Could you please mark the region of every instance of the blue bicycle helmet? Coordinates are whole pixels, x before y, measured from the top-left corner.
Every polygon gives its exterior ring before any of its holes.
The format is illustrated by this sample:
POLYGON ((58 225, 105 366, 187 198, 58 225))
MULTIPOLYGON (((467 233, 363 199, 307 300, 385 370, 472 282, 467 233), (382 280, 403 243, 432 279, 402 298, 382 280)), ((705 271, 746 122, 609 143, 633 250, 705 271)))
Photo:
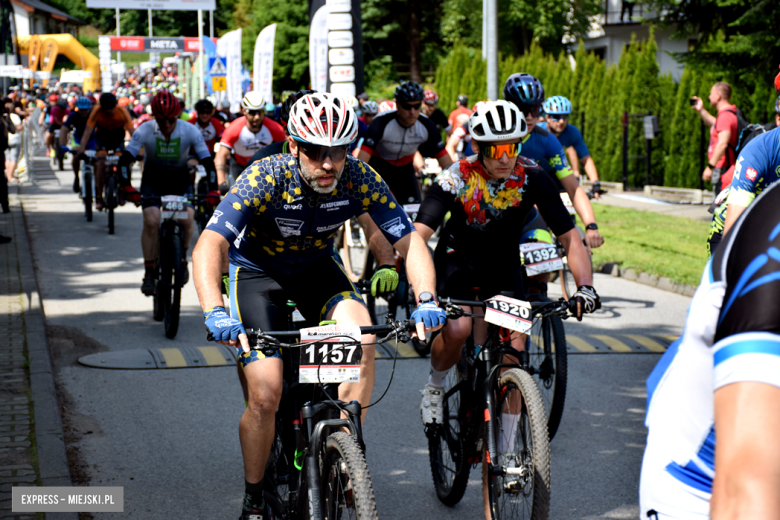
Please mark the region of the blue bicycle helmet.
POLYGON ((92 107, 92 103, 90 99, 84 96, 82 96, 77 99, 76 106, 79 110, 90 110, 92 107))
POLYGON ((549 114, 562 115, 570 114, 572 111, 572 106, 570 101, 566 98, 562 96, 553 96, 544 101, 542 107, 545 113, 549 114))
POLYGON ((512 74, 506 81, 503 92, 504 99, 513 103, 524 112, 528 112, 529 108, 541 105, 545 98, 544 89, 540 81, 529 74, 523 72, 512 74))

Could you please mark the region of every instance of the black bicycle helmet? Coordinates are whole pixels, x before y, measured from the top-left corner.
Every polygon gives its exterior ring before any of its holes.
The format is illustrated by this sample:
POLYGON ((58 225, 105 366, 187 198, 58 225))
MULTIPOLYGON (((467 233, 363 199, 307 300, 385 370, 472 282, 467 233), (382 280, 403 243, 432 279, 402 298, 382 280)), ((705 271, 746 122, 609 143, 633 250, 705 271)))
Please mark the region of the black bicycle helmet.
POLYGON ((214 110, 214 106, 210 100, 206 99, 201 99, 195 103, 194 108, 197 113, 209 113, 214 110))
POLYGON ((279 117, 281 121, 282 125, 286 127, 289 117, 290 110, 294 103, 308 94, 312 94, 316 92, 316 90, 310 90, 304 89, 294 93, 290 94, 281 105, 279 117))
POLYGON ((539 80, 529 74, 523 72, 512 74, 506 81, 503 92, 504 99, 513 103, 519 107, 523 112, 527 112, 529 107, 541 106, 545 98, 544 88, 539 80))
POLYGON ((118 101, 115 95, 109 92, 101 93, 99 100, 100 107, 104 109, 110 110, 116 107, 118 103, 118 101))
POLYGON ((457 103, 462 106, 468 108, 468 96, 464 95, 459 95, 457 98, 457 103))
POLYGON ((413 81, 404 81, 395 89, 395 100, 400 102, 417 101, 422 101, 424 97, 424 90, 422 86, 413 81))

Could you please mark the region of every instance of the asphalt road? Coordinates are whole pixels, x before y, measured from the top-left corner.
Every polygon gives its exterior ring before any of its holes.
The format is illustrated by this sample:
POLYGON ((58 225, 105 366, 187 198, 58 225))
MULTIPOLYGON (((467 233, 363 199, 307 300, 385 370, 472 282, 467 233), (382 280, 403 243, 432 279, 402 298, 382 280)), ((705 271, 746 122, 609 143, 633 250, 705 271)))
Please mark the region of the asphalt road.
MULTIPOLYGON (((206 346, 200 309, 192 282, 184 288, 181 326, 176 340, 166 340, 161 323, 152 321, 152 301, 139 292, 143 269, 140 247, 141 213, 136 207, 119 208, 115 236, 108 236, 106 214, 96 214, 93 223, 85 222, 80 200, 71 192, 72 172, 39 175, 39 186, 23 188, 23 198, 59 387, 74 473, 83 483, 95 486, 125 486, 125 517, 153 519, 189 518, 208 519, 236 518, 244 489, 237 425, 245 405, 233 367, 163 370, 102 370, 79 365, 78 358, 86 354, 148 348, 206 346)), ((595 280, 606 310, 579 323, 569 320, 566 324, 567 335, 584 340, 569 356, 569 388, 562 425, 552 444, 552 519, 638 518, 637 484, 644 443, 645 380, 660 355, 634 346, 628 339, 669 337, 680 334, 690 298, 599 274, 595 280), (605 348, 612 337, 624 341, 605 348), (586 354, 588 344, 598 346, 586 354)), ((469 488, 462 502, 452 509, 438 503, 431 481, 426 441, 419 418, 419 391, 428 376, 429 360, 404 358, 397 363, 392 387, 383 401, 369 412, 366 428, 367 455, 381 518, 441 520, 482 516, 481 469, 473 470, 469 488)), ((380 395, 389 379, 392 361, 378 359, 375 398, 380 395)), ((116 518, 117 514, 94 514, 95 518, 116 518)))

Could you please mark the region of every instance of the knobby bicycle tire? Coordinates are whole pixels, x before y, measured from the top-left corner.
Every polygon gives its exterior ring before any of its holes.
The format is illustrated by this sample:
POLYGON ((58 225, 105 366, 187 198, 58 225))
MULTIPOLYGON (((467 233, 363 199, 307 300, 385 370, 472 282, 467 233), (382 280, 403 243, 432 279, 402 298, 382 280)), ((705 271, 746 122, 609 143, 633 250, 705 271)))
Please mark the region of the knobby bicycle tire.
POLYGON ((453 387, 467 378, 467 366, 463 357, 448 373, 444 385, 445 397, 442 402, 444 426, 432 430, 428 437, 430 466, 434 486, 439 500, 446 505, 453 506, 461 500, 467 489, 470 465, 466 459, 465 437, 468 431, 467 414, 469 403, 465 393, 469 391, 466 385, 462 385, 452 393, 453 387))
MULTIPOLYGON (((504 454, 499 454, 499 460, 492 463, 504 467, 524 467, 527 471, 526 476, 520 476, 496 474, 490 475, 484 462, 489 458, 486 450, 483 460, 483 500, 487 519, 496 520, 545 520, 549 518, 550 495, 550 455, 545 410, 537 387, 530 375, 519 369, 510 369, 500 376, 496 390, 496 406, 491 412, 496 418, 495 446, 500 446, 499 437, 506 428, 502 428, 502 410, 512 411, 516 405, 519 391, 522 396, 514 446, 504 454)), ((489 443, 485 442, 485 451, 489 443)))
POLYGON ((176 336, 178 329, 180 313, 181 291, 181 283, 183 275, 182 259, 182 251, 181 236, 173 234, 168 238, 166 256, 163 261, 164 268, 168 264, 167 268, 163 273, 164 278, 161 277, 161 282, 170 285, 170 296, 165 302, 165 309, 164 324, 166 337, 172 340, 176 336))
POLYGON ((57 154, 57 160, 59 171, 64 171, 64 154, 57 154))
POLYGON ((117 205, 116 190, 116 178, 112 175, 108 175, 105 181, 105 203, 108 213, 108 222, 109 234, 113 235, 115 232, 115 228, 114 209, 117 205))
MULTIPOLYGON (((529 369, 538 387, 547 415, 547 424, 550 441, 555 435, 560 425, 564 409, 567 389, 567 344, 563 322, 560 316, 553 315, 542 318, 535 318, 526 343, 526 349, 528 356, 529 369)), ((540 296, 536 301, 549 302, 546 297, 540 296)))
POLYGON ((264 493, 273 520, 289 518, 290 499, 289 492, 289 483, 292 477, 291 473, 292 461, 289 461, 285 452, 282 437, 281 422, 277 419, 276 431, 274 439, 266 466, 264 481, 265 485, 264 493))
POLYGON ((83 200, 85 211, 85 216, 87 221, 91 222, 93 217, 92 213, 93 195, 92 191, 93 187, 93 177, 91 171, 84 171, 83 180, 84 197, 83 200))
POLYGON ((355 438, 344 432, 339 431, 328 436, 325 441, 323 461, 321 470, 323 518, 336 519, 377 520, 377 509, 371 479, 364 455, 355 438))

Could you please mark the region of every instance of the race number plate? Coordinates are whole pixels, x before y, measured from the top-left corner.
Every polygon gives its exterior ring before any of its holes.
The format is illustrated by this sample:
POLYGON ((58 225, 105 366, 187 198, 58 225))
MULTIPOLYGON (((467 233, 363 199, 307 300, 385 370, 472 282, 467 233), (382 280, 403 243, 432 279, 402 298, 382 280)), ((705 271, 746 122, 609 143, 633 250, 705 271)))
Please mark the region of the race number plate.
POLYGON ((533 276, 544 273, 559 270, 563 268, 563 263, 557 247, 553 244, 541 243, 527 243, 521 245, 521 253, 528 276, 533 276))
POLYGON ((419 211, 420 206, 419 202, 414 204, 407 204, 403 205, 403 209, 413 222, 416 218, 417 214, 419 211))
POLYGON ((324 326, 301 329, 301 343, 319 342, 300 347, 299 383, 351 383, 360 381, 360 364, 362 356, 362 349, 359 343, 361 338, 360 327, 356 326, 328 325, 324 326))
POLYGON ((161 197, 162 209, 162 219, 186 219, 188 215, 187 212, 187 205, 188 201, 187 197, 179 196, 173 196, 169 195, 161 197))
POLYGON ((532 319, 530 303, 500 295, 498 295, 485 301, 486 305, 485 312, 485 321, 499 326, 508 329, 523 333, 527 332, 532 327, 532 319))

